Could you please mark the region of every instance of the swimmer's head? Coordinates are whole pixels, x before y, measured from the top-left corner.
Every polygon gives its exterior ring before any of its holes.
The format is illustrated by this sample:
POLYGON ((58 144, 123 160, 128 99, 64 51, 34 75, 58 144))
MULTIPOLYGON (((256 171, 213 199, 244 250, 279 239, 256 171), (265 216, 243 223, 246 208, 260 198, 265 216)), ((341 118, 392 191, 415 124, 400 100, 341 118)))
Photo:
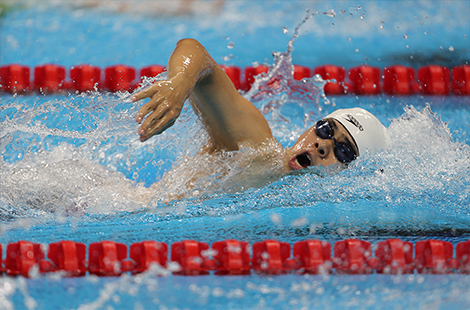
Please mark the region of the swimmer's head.
POLYGON ((348 109, 339 109, 325 117, 326 119, 331 118, 336 120, 342 124, 348 132, 356 144, 358 151, 358 155, 362 154, 366 151, 373 153, 386 149, 389 149, 391 145, 391 141, 382 123, 372 114, 364 109, 358 108, 352 108, 348 109))
POLYGON ((358 156, 366 152, 373 153, 390 147, 390 139, 385 128, 377 118, 369 112, 360 108, 338 110, 332 113, 302 134, 292 148, 287 148, 288 164, 290 170, 297 170, 312 166, 322 165, 323 166, 339 163, 347 164, 353 160, 358 156))

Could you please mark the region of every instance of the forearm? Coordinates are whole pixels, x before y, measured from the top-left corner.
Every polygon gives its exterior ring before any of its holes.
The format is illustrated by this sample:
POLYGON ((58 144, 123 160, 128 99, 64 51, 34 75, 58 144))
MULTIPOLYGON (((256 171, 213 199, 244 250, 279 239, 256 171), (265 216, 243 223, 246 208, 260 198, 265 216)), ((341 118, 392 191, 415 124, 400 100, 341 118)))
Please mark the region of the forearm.
POLYGON ((179 41, 168 62, 168 73, 170 79, 175 79, 188 93, 187 99, 192 94, 191 102, 195 111, 203 122, 210 137, 209 145, 211 150, 237 150, 240 143, 249 140, 253 143, 257 144, 272 136, 270 129, 265 120, 253 104, 241 96, 223 70, 213 59, 202 45, 197 41, 190 38, 179 41))
POLYGON ((221 67, 215 62, 205 49, 198 41, 191 39, 185 39, 178 42, 167 63, 168 79, 160 81, 132 96, 132 101, 136 101, 146 98, 150 98, 149 102, 140 109, 136 116, 136 121, 142 124, 139 130, 140 140, 144 141, 153 135, 161 133, 174 124, 180 113, 184 103, 191 96, 191 102, 195 111, 204 123, 214 150, 237 150, 240 143, 248 141, 257 144, 272 137, 268 124, 256 107, 251 103, 241 96, 221 67))

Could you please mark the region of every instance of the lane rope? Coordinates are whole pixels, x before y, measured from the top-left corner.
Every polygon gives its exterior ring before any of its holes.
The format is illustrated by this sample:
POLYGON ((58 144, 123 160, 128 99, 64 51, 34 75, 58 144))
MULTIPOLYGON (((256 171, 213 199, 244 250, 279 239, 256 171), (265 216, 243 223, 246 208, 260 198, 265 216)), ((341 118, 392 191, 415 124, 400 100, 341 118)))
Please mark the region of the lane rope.
MULTIPOLYGON (((417 69, 401 65, 395 65, 383 68, 365 65, 357 66, 347 70, 343 67, 334 65, 322 65, 312 69, 306 66, 294 65, 294 79, 299 80, 318 74, 325 80, 329 80, 324 89, 326 95, 340 95, 344 94, 365 95, 375 95, 383 93, 389 95, 411 95, 415 94, 432 95, 470 95, 470 65, 465 64, 451 68, 435 65, 422 66, 417 69)), ((153 77, 164 71, 166 67, 159 65, 152 65, 140 69, 139 79, 137 79, 136 68, 124 65, 116 65, 107 67, 103 70, 99 67, 86 64, 73 66, 68 70, 63 66, 55 64, 47 64, 31 68, 18 64, 11 64, 0 67, 0 91, 16 94, 30 94, 36 92, 47 94, 66 92, 107 91, 113 92, 122 91, 131 91, 138 87, 142 77, 153 77)), ((269 67, 264 65, 241 68, 236 66, 222 66, 236 88, 242 91, 248 91, 253 83, 255 75, 264 74, 268 71, 269 67)))
POLYGON ((265 240, 251 245, 246 241, 228 240, 214 242, 210 247, 208 243, 191 240, 185 240, 171 244, 170 249, 166 243, 154 241, 144 241, 131 244, 128 249, 127 244, 111 241, 92 242, 88 247, 83 243, 65 240, 46 245, 27 241, 18 241, 7 245, 5 258, 0 271, 7 276, 31 276, 33 272, 40 273, 60 272, 65 276, 75 277, 90 274, 101 276, 119 276, 125 273, 136 274, 146 271, 154 265, 176 275, 206 275, 212 273, 218 275, 247 275, 252 273, 273 275, 293 273, 298 274, 409 274, 415 273, 434 274, 447 274, 451 273, 470 274, 470 240, 458 243, 454 249, 452 243, 436 239, 420 241, 413 243, 396 239, 389 239, 378 242, 373 246, 370 242, 357 239, 347 239, 334 242, 332 251, 330 242, 318 240, 305 240, 294 243, 292 247, 289 243, 275 240, 265 240))

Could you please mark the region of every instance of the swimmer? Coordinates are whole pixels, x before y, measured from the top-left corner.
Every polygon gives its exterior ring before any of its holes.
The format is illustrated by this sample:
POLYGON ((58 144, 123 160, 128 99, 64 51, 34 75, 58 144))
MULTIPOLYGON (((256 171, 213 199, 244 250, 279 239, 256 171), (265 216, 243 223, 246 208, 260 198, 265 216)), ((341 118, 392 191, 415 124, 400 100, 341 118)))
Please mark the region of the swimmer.
MULTIPOLYGON (((222 151, 238 151, 244 145, 258 146, 267 141, 275 140, 267 121, 256 107, 239 93, 223 70, 212 58, 201 44, 193 39, 184 39, 179 41, 167 64, 168 79, 159 81, 132 96, 130 100, 134 102, 147 98, 151 99, 137 113, 136 120, 140 125, 138 132, 141 141, 145 141, 155 135, 160 134, 173 125, 180 114, 184 104, 188 99, 208 134, 209 140, 202 152, 212 154, 222 151)), ((364 109, 355 108, 349 109, 337 110, 318 122, 299 137, 295 144, 285 150, 283 165, 286 172, 303 169, 310 166, 326 166, 334 164, 347 164, 366 152, 376 152, 390 147, 390 140, 384 127, 376 117, 364 109)))

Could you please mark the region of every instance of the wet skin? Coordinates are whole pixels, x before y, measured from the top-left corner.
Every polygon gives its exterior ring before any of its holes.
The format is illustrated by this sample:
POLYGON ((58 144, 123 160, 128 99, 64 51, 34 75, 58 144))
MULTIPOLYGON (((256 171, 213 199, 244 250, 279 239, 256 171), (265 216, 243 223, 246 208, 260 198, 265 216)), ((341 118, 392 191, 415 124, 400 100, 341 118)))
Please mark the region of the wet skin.
MULTIPOLYGON (((305 168, 309 166, 326 166, 339 163, 334 153, 335 144, 333 139, 323 139, 317 136, 315 130, 315 126, 313 126, 301 135, 293 146, 286 149, 286 170, 297 170, 305 168)), ((351 136, 341 123, 333 119, 328 120, 332 125, 337 143, 345 143, 348 145, 358 154, 358 150, 351 136)))
MULTIPOLYGON (((173 125, 179 116, 185 101, 189 100, 196 114, 202 122, 209 136, 209 141, 202 151, 210 154, 222 151, 238 151, 241 145, 249 144, 255 147, 274 139, 269 125, 264 117, 256 107, 239 93, 221 67, 215 62, 202 45, 198 41, 191 39, 183 39, 178 42, 176 47, 169 59, 167 66, 168 79, 159 81, 132 96, 130 100, 134 102, 147 98, 151 99, 139 111, 136 116, 136 121, 141 124, 138 132, 141 141, 146 141, 152 136, 160 134, 173 125)), ((302 169, 307 167, 320 165, 324 166, 339 163, 334 153, 335 144, 333 139, 321 139, 316 134, 314 125, 299 137, 296 143, 291 147, 285 150, 284 167, 286 172, 302 169)), ((331 120, 335 138, 338 143, 346 143, 357 153, 357 149, 351 137, 345 128, 337 121, 331 120)))

